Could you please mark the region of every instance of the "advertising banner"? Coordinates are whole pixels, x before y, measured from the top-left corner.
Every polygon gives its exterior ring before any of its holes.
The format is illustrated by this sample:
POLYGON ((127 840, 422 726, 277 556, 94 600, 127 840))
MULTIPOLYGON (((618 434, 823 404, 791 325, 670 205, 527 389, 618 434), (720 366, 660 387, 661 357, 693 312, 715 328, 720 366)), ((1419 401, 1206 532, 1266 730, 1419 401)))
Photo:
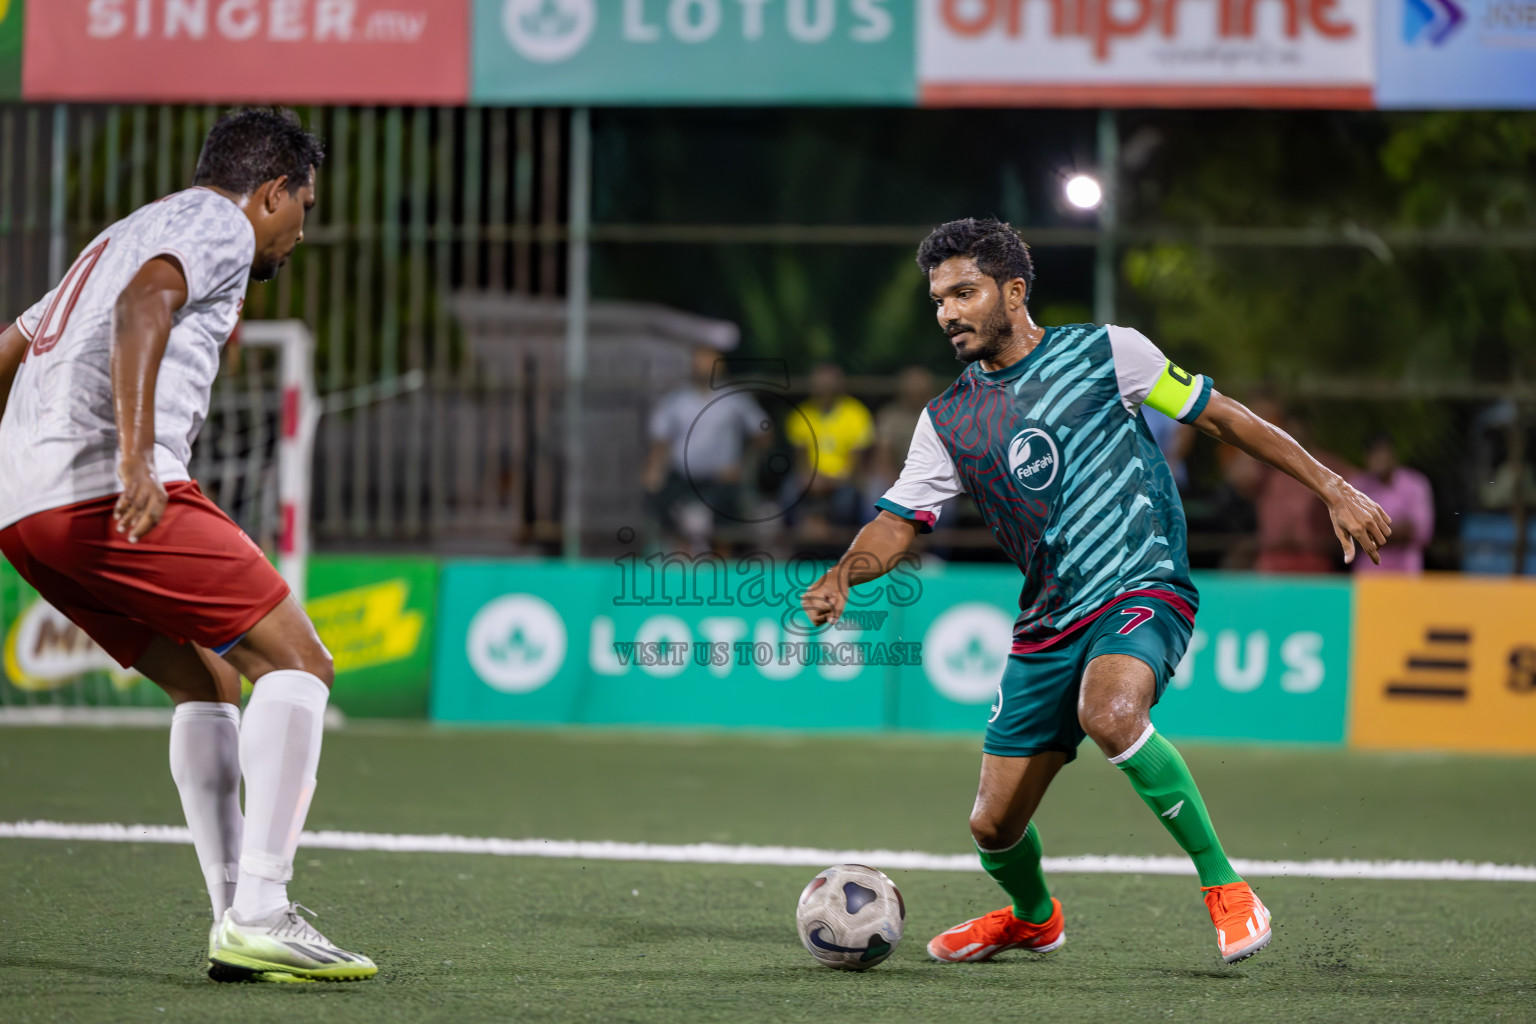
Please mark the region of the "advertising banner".
POLYGON ((1384 108, 1536 108, 1536 6, 1528 0, 1381 0, 1377 104, 1384 108))
POLYGON ((437 599, 438 566, 435 559, 322 556, 310 558, 306 609, 334 660, 336 675, 331 701, 348 716, 379 718, 422 718, 426 717, 437 599))
MULTIPOLYGON (((426 712, 438 569, 434 559, 315 558, 310 559, 308 613, 335 660, 336 676, 331 703, 349 717, 421 718, 426 712)), ((122 669, 73 624, 36 595, 4 560, 0 560, 0 626, 3 630, 3 671, 0 675, 0 705, 54 704, 109 707, 169 705, 161 691, 135 672, 122 669)))
POLYGON ((478 103, 532 103, 608 105, 776 103, 912 104, 914 100, 914 15, 911 0, 475 0, 473 100, 478 103))
POLYGON ((18 99, 21 94, 21 70, 25 0, 0 0, 0 101, 18 99))
POLYGON ((50 705, 119 707, 154 706, 169 707, 170 702, 161 691, 135 672, 124 670, 62 614, 38 598, 7 561, 0 559, 0 627, 3 631, 3 655, 0 659, 0 706, 50 705))
MULTIPOLYGON (((531 563, 451 563, 444 569, 439 637, 433 677, 432 717, 438 721, 676 725, 847 730, 903 729, 981 734, 1008 655, 1020 581, 1016 569, 991 566, 906 567, 860 589, 841 628, 808 635, 804 618, 793 612, 799 591, 819 573, 817 564, 763 569, 744 563, 705 572, 633 559, 626 565, 531 563)), ((1201 621, 1181 670, 1153 719, 1175 736, 1338 743, 1343 742, 1349 656, 1350 584, 1204 575, 1201 621)))
POLYGON ((707 567, 649 564, 631 556, 627 564, 567 566, 557 563, 448 563, 443 572, 440 630, 432 693, 432 718, 437 721, 664 725, 863 730, 885 727, 894 660, 916 657, 915 645, 903 643, 889 629, 889 601, 867 595, 867 629, 808 636, 797 595, 821 570, 807 564, 802 573, 769 563, 736 563, 718 575, 707 567), (806 647, 817 641, 827 644, 828 657, 806 647))
MULTIPOLYGON (((1185 657, 1152 717, 1158 728, 1175 737, 1329 743, 1343 743, 1348 695, 1350 588, 1347 580, 1260 577, 1234 574, 1196 573, 1195 580, 1201 595, 1197 624, 1185 657)), ((978 567, 952 567, 938 574, 922 573, 922 598, 906 611, 906 633, 922 642, 922 669, 903 675, 898 720, 905 729, 979 730, 984 726, 1008 654, 1019 583, 1016 573, 978 567)))
POLYGON ((460 104, 466 101, 468 80, 469 0, 50 0, 32 4, 27 17, 24 93, 28 100, 140 102, 316 102, 382 104, 460 104))
POLYGON ((983 732, 1011 647, 1021 581, 1020 573, 1012 567, 946 565, 923 570, 921 597, 904 611, 903 633, 922 644, 923 664, 901 676, 895 717, 900 728, 930 731, 983 732))
POLYGON ((1265 576, 1221 573, 1195 573, 1201 597, 1196 626, 1185 656, 1152 718, 1159 728, 1174 736, 1339 744, 1344 741, 1349 689, 1352 587, 1346 578, 1265 576))
POLYGON ((1536 754, 1536 582, 1509 580, 1472 581, 1462 577, 1408 579, 1370 575, 1356 583, 1354 681, 1350 733, 1350 746, 1369 749, 1422 749, 1536 754))
POLYGON ((932 106, 1246 106, 1368 108, 1373 102, 1376 0, 1217 0, 1193 4, 1172 0, 917 0, 921 11, 918 63, 921 103, 932 106))

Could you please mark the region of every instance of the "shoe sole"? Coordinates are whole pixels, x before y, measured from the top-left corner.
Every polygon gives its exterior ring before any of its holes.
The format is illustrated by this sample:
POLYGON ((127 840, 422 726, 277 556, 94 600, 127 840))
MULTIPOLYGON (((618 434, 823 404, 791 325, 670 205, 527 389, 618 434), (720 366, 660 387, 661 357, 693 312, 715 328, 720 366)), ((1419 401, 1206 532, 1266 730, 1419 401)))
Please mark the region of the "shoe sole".
POLYGON ((1228 964, 1234 964, 1252 957, 1267 947, 1272 938, 1272 929, 1267 929, 1264 933, 1248 946, 1234 953, 1224 955, 1223 960, 1228 964))
POLYGON ((322 969, 305 969, 247 958, 225 952, 218 959, 210 958, 208 975, 211 980, 222 983, 261 982, 277 983, 344 982, 368 980, 377 974, 377 967, 340 966, 322 969))
POLYGON ((1051 955, 1061 948, 1065 942, 1064 930, 1056 941, 1041 947, 1028 947, 1021 944, 1005 944, 983 955, 960 958, 953 958, 942 956, 934 951, 933 940, 926 947, 927 954, 932 960, 943 963, 966 963, 985 962, 1005 952, 1017 949, 1022 950, 1042 958, 1051 955))
POLYGON ((249 968, 235 967, 210 961, 207 976, 214 982, 230 984, 251 982, 264 983, 319 983, 313 979, 303 978, 286 972, 268 971, 257 971, 249 968))

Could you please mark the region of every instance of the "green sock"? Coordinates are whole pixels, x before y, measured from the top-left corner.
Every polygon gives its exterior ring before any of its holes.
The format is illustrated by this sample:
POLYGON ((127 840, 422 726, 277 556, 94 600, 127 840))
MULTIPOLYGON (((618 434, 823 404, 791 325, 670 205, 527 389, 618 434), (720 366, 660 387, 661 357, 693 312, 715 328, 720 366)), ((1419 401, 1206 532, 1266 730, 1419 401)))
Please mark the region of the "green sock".
POLYGON ((1174 746, 1150 728, 1129 755, 1111 759, 1127 776, 1141 799, 1150 807, 1195 865, 1202 888, 1242 881, 1229 863, 1213 827, 1205 804, 1184 760, 1174 746))
POLYGON ((1011 898, 1015 917, 1030 923, 1041 924, 1049 920, 1054 910, 1041 865, 1042 847, 1038 830, 1032 820, 1019 842, 1009 849, 1001 851, 990 851, 977 847, 982 866, 1011 898))

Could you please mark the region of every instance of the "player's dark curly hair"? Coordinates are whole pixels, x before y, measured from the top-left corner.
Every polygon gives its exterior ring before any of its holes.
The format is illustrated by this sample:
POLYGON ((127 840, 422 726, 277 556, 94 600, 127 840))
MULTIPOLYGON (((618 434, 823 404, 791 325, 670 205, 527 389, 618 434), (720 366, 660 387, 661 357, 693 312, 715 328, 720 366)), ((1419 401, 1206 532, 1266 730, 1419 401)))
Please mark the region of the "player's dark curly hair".
POLYGON ((1035 273, 1029 247, 1011 225, 993 218, 964 218, 942 224, 933 230, 920 245, 917 256, 918 266, 926 276, 948 259, 958 257, 973 258, 983 273, 995 279, 1000 285, 1015 278, 1023 278, 1031 294, 1035 273))
POLYGON ((264 183, 287 175, 287 190, 293 194, 311 182, 311 169, 322 165, 325 154, 323 141, 304 128, 297 114, 290 110, 278 108, 251 108, 229 113, 218 120, 208 134, 195 171, 193 184, 211 186, 246 196, 264 183))

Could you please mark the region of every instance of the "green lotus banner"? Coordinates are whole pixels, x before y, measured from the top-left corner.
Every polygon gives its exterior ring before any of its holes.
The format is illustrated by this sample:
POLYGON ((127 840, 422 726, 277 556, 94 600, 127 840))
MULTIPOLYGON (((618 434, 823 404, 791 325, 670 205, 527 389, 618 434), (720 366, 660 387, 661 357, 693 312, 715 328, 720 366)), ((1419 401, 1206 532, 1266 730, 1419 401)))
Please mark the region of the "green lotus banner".
POLYGON ((916 99, 915 37, 917 14, 908 0, 475 0, 471 102, 619 105, 663 104, 848 103, 911 105, 916 99))
POLYGON ((442 628, 433 670, 432 717, 437 721, 667 725, 856 730, 887 728, 897 661, 916 657, 915 645, 905 644, 889 625, 890 604, 883 595, 862 610, 872 628, 809 636, 804 617, 793 614, 800 591, 821 569, 810 564, 801 571, 760 563, 647 565, 637 559, 631 564, 569 566, 556 563, 449 563, 444 570, 439 618, 442 628))
POLYGON ((1352 647, 1352 611, 1357 597, 1349 579, 1342 577, 1283 577, 1236 574, 1196 573, 1195 580, 1201 595, 1196 627, 1185 657, 1152 717, 1159 728, 1178 736, 1340 744, 1345 743, 1352 647))
MULTIPOLYGON (((1347 579, 1194 573, 1201 598, 1196 627, 1182 663, 1151 717, 1158 728, 1173 736, 1340 744, 1344 741, 1350 664, 1352 589, 1347 579)), ((1017 573, 989 567, 953 567, 940 573, 923 573, 924 598, 906 612, 905 631, 923 646, 923 669, 902 675, 896 720, 903 729, 977 730, 985 723, 1010 646, 1010 628, 1016 613, 1017 573)))
MULTIPOLYGON (((799 591, 819 573, 819 564, 772 565, 766 559, 729 565, 709 559, 626 557, 611 565, 501 562, 448 563, 444 569, 431 702, 432 718, 444 722, 699 726, 863 731, 900 729, 981 734, 1009 653, 1019 580, 1016 569, 991 566, 904 566, 880 581, 860 588, 840 628, 814 632, 797 611, 799 591)), ((1171 736, 1342 743, 1345 731, 1351 592, 1348 580, 1297 580, 1202 573, 1200 618, 1187 656, 1153 718, 1171 736)))

